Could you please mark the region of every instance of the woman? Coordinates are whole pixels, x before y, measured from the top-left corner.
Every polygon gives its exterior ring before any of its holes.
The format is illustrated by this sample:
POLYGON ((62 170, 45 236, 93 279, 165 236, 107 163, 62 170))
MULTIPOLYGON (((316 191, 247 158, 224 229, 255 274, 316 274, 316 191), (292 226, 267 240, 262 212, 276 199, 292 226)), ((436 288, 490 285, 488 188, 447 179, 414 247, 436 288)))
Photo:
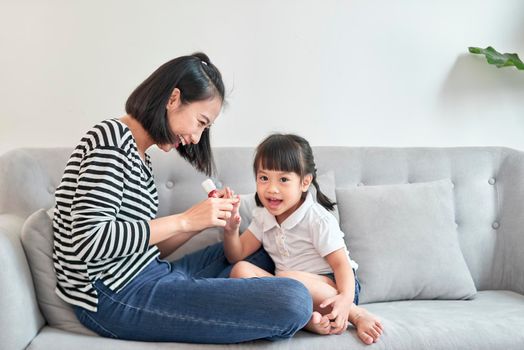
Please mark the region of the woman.
MULTIPOLYGON (((210 198, 179 214, 156 218, 158 199, 147 149, 154 144, 166 152, 173 148, 198 170, 209 175, 214 169, 208 130, 219 115, 224 99, 224 86, 220 73, 204 53, 172 59, 160 67, 133 92, 126 103, 126 115, 99 123, 86 133, 72 154, 56 193, 56 205, 54 219, 54 263, 58 281, 56 292, 64 300, 73 305, 80 322, 102 336, 133 340, 214 343, 233 343, 262 338, 275 339, 290 337, 308 322, 312 311, 312 301, 304 285, 290 279, 226 279, 230 271, 220 243, 171 263, 161 260, 203 229, 215 226, 224 226, 237 199, 210 198)), ((268 259, 264 252, 257 252, 251 258, 252 262, 267 269, 268 259)))

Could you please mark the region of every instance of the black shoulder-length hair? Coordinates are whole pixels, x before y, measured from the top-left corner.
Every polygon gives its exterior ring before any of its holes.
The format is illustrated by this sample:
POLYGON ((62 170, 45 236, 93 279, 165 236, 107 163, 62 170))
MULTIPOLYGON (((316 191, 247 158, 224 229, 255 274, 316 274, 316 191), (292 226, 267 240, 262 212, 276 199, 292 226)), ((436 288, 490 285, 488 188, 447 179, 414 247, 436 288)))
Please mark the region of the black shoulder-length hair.
MULTIPOLYGON (((125 105, 126 113, 138 121, 157 144, 171 144, 175 142, 175 136, 170 130, 168 123, 166 106, 175 87, 180 90, 181 103, 185 104, 210 99, 217 96, 224 102, 225 94, 225 89, 220 71, 210 61, 207 55, 203 53, 195 53, 188 56, 181 56, 165 63, 155 71, 131 93, 125 105)), ((198 144, 191 144, 177 148, 178 153, 200 172, 211 175, 215 172, 215 167, 210 142, 210 131, 207 127, 203 132, 198 144)))
MULTIPOLYGON (((256 178, 259 169, 262 169, 296 173, 302 181, 306 175, 312 175, 312 184, 316 190, 317 202, 328 210, 333 211, 336 203, 331 201, 320 189, 317 179, 317 171, 312 150, 308 141, 300 136, 292 134, 280 134, 276 133, 269 136, 265 139, 257 146, 253 164, 253 170, 256 178)), ((255 193, 255 199, 257 206, 262 207, 262 203, 259 198, 257 193, 255 193)), ((301 196, 305 199, 306 192, 301 196)))

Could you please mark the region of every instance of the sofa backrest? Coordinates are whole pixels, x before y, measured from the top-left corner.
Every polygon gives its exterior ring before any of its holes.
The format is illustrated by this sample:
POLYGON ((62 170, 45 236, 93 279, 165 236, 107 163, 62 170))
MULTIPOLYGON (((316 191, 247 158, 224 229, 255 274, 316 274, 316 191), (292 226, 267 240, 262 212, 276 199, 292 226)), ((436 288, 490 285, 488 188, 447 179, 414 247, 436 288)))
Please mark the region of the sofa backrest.
MULTIPOLYGON (((418 148, 344 147, 313 147, 319 174, 334 170, 337 188, 422 182, 450 178, 454 185, 456 220, 461 248, 478 290, 501 289, 514 282, 515 274, 508 272, 507 260, 523 248, 512 246, 512 236, 524 236, 521 217, 524 209, 524 152, 498 147, 418 148)), ((14 214, 24 218, 40 208, 47 209, 54 205, 54 190, 59 183, 66 163, 72 150, 67 148, 47 149, 17 149, 0 156, 0 214, 14 214)), ((150 151, 160 200, 159 216, 182 211, 206 197, 200 185, 206 176, 197 173, 174 152, 166 154, 156 149, 150 151)), ((252 168, 253 149, 241 147, 214 148, 218 176, 215 181, 223 185, 229 185, 238 193, 254 192, 255 184, 252 168)), ((516 281, 522 286, 524 281, 516 281)))

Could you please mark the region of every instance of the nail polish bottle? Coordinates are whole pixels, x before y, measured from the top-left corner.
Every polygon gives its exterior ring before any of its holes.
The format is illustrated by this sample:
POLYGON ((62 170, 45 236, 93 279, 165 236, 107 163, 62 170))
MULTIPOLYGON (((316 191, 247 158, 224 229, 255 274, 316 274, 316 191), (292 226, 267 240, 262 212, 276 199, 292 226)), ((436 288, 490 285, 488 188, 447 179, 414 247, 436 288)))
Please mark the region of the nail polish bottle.
POLYGON ((207 194, 209 198, 218 198, 218 193, 216 187, 214 183, 211 179, 208 179, 204 181, 201 184, 204 190, 207 194))

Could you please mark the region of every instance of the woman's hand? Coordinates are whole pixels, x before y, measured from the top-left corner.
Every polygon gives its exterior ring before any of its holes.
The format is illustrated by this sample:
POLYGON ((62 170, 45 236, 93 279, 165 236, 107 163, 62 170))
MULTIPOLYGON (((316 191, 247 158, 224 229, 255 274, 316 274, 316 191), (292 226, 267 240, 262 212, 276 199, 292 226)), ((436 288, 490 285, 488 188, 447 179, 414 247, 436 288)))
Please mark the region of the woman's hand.
POLYGON ((321 309, 322 308, 332 305, 332 312, 326 315, 331 321, 331 326, 332 328, 330 334, 340 334, 346 330, 348 326, 348 319, 349 313, 353 303, 352 298, 348 297, 343 294, 336 294, 338 295, 329 298, 323 301, 320 305, 321 309))
POLYGON ((231 216, 236 204, 238 207, 239 199, 240 198, 235 197, 231 198, 209 198, 195 205, 183 213, 182 214, 183 230, 187 232, 194 231, 201 231, 207 228, 215 226, 224 227, 231 216))

